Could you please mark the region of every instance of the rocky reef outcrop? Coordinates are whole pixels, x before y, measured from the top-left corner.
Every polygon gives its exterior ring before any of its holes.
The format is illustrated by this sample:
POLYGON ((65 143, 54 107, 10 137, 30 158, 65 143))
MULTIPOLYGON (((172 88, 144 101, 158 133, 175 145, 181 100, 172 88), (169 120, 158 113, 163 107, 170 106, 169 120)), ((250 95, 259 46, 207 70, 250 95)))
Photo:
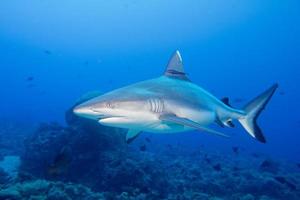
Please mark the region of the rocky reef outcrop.
POLYGON ((0 190, 0 199, 15 200, 98 200, 105 199, 105 196, 102 194, 93 192, 88 188, 84 186, 77 184, 59 182, 55 182, 37 179, 32 181, 20 182, 9 186, 0 190))
POLYGON ((41 124, 33 133, 24 140, 24 153, 21 155, 22 163, 20 171, 28 173, 38 178, 42 178, 52 180, 65 180, 83 183, 91 187, 99 187, 103 176, 107 175, 101 173, 108 164, 117 162, 115 158, 121 158, 120 154, 124 154, 127 147, 125 140, 125 131, 121 129, 102 126, 95 121, 81 118, 74 115, 72 111, 75 106, 83 101, 93 97, 96 93, 92 93, 83 97, 73 106, 66 112, 66 118, 67 126, 63 126, 56 123, 41 124))

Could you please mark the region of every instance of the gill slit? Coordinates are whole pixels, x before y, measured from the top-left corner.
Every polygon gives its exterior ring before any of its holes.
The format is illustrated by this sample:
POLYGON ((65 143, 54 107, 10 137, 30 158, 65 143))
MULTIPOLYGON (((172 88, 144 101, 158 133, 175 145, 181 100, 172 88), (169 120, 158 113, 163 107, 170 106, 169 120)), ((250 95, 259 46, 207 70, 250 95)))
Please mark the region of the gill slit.
POLYGON ((153 112, 158 113, 159 113, 163 112, 164 108, 164 101, 161 99, 149 99, 150 110, 153 112))

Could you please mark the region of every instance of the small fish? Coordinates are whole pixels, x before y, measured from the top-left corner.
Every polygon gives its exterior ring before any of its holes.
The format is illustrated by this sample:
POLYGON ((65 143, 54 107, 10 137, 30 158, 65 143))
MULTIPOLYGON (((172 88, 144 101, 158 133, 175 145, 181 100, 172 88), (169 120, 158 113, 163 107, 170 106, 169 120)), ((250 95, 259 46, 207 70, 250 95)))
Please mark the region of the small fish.
POLYGON ((71 148, 68 146, 66 146, 61 149, 61 150, 55 157, 53 161, 50 165, 47 170, 47 173, 52 176, 56 176, 62 174, 66 171, 68 167, 71 162, 71 148))
POLYGON ((217 163, 219 164, 214 165, 213 168, 215 171, 221 171, 221 164, 217 163))
POLYGON ((142 145, 141 147, 140 145, 140 151, 146 151, 146 145, 142 145))
POLYGON ((44 53, 50 55, 52 54, 52 52, 48 50, 44 50, 44 53))
POLYGON ((34 80, 34 77, 33 76, 29 76, 26 78, 26 82, 27 80, 29 82, 34 80))
POLYGON ((279 93, 282 97, 283 95, 284 97, 285 93, 284 91, 280 91, 279 93))
POLYGON ((151 139, 147 137, 144 139, 149 143, 151 143, 151 139))
POLYGON ((239 147, 235 146, 233 148, 232 146, 232 150, 237 156, 239 153, 239 147))
POLYGON ((256 158, 259 158, 261 156, 257 153, 252 153, 251 155, 256 158))

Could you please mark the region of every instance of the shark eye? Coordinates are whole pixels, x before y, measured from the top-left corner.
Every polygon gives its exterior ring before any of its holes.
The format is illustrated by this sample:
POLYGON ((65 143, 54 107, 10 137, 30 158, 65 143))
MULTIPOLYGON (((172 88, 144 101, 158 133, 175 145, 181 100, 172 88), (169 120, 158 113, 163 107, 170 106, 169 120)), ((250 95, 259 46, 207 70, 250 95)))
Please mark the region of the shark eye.
POLYGON ((114 109, 115 107, 111 102, 107 102, 106 105, 107 109, 108 108, 114 109))

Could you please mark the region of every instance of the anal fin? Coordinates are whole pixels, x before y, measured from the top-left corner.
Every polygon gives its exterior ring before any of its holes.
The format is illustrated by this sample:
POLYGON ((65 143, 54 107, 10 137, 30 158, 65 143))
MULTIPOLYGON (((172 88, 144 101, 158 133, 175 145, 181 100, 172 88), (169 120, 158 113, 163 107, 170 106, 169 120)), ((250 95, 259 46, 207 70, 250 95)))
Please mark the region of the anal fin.
POLYGON ((215 120, 215 121, 220 127, 224 128, 225 127, 222 121, 217 117, 215 120))

